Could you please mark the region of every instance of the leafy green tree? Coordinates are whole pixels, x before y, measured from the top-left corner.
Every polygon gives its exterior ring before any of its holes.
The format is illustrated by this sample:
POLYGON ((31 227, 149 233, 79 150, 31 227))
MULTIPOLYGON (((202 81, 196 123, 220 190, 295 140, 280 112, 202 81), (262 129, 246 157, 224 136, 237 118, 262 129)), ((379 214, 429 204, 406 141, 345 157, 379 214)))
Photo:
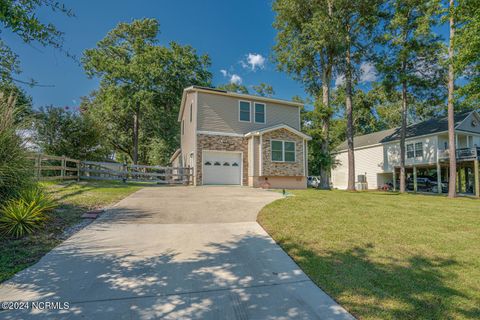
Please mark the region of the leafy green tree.
POLYGON ((456 196, 456 180, 457 178, 454 118, 455 109, 461 107, 471 109, 479 108, 480 99, 480 2, 472 0, 458 0, 460 1, 449 0, 445 17, 448 21, 449 27, 448 68, 448 79, 447 83, 448 93, 448 101, 447 105, 448 115, 449 147, 449 190, 448 195, 451 199, 456 196), (455 87, 455 82, 458 76, 462 76, 465 84, 457 89, 455 87))
POLYGON ((347 190, 355 190, 355 172, 354 149, 354 123, 353 98, 355 67, 355 60, 365 60, 364 56, 373 42, 373 31, 378 23, 381 13, 378 9, 381 5, 383 1, 379 0, 359 0, 355 1, 345 0, 337 0, 333 2, 333 10, 334 16, 338 21, 338 25, 341 26, 339 39, 343 49, 343 63, 340 63, 340 69, 343 69, 345 80, 345 100, 347 124, 348 162, 348 175, 347 190))
POLYGON ((253 86, 254 91, 260 96, 267 97, 271 97, 275 95, 275 92, 272 86, 262 82, 258 85, 253 86))
POLYGON ((330 189, 329 174, 331 163, 329 140, 329 133, 330 121, 333 111, 330 105, 330 90, 333 70, 340 53, 338 31, 341 27, 335 17, 333 0, 308 1, 298 0, 276 0, 273 4, 273 9, 276 14, 274 26, 277 31, 276 42, 274 46, 274 55, 278 69, 286 72, 303 85, 308 95, 314 97, 315 119, 311 124, 317 126, 321 136, 320 148, 323 155, 320 166, 321 188, 330 189))
POLYGON ((82 160, 106 160, 112 153, 111 149, 106 146, 103 133, 100 127, 86 114, 79 112, 74 112, 57 107, 51 107, 42 108, 37 112, 35 122, 36 142, 42 151, 47 154, 61 156, 65 155, 71 158, 82 160))
POLYGON ((444 76, 441 60, 444 49, 440 38, 432 31, 432 27, 437 24, 441 8, 438 0, 392 0, 388 2, 388 18, 380 43, 384 45, 384 49, 377 64, 377 68, 382 76, 384 83, 387 87, 400 90, 402 97, 402 116, 400 146, 400 192, 405 192, 405 140, 408 114, 410 102, 408 97, 412 96, 419 101, 428 101, 432 104, 439 104, 443 101, 444 93, 441 86, 444 76))
MULTIPOLYGON (((38 11, 43 8, 47 8, 54 12, 60 12, 73 17, 73 12, 57 1, 47 0, 24 0, 20 1, 6 0, 0 1, 0 25, 1 29, 8 30, 19 36, 22 41, 26 43, 37 43, 45 47, 48 46, 62 50, 63 42, 63 33, 56 28, 53 24, 40 21, 37 16, 38 11)), ((20 72, 18 56, 9 48, 7 44, 0 39, 0 81, 12 81, 12 75, 20 72)))
POLYGON ((145 151, 150 139, 157 137, 166 142, 171 153, 178 146, 179 125, 176 121, 183 89, 191 85, 209 86, 211 79, 211 74, 208 70, 210 59, 205 55, 199 57, 191 46, 182 46, 172 41, 168 48, 158 45, 159 22, 154 19, 142 19, 127 23, 120 23, 99 42, 96 48, 85 51, 82 61, 88 76, 101 78, 100 87, 92 96, 93 100, 84 105, 99 122, 103 123, 110 135, 109 140, 118 152, 123 152, 136 164, 141 160, 145 162, 147 158, 145 151))
POLYGON ((231 92, 239 93, 244 94, 249 94, 249 91, 247 87, 243 85, 235 83, 228 83, 226 84, 222 84, 217 86, 218 89, 225 90, 231 92))
POLYGON ((462 102, 472 108, 477 108, 480 104, 480 9, 480 2, 476 0, 460 0, 456 1, 449 1, 451 13, 448 17, 451 26, 450 39, 450 46, 454 57, 453 61, 455 69, 455 75, 464 77, 466 84, 458 88, 458 96, 465 101, 462 102))

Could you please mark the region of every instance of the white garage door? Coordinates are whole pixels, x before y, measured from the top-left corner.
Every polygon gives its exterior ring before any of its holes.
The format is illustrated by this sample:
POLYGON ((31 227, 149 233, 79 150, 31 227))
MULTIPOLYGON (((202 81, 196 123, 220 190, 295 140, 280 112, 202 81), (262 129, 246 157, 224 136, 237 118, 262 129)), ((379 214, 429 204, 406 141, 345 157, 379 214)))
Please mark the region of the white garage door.
POLYGON ((225 152, 215 152, 205 151, 203 154, 203 184, 241 185, 241 153, 225 152))

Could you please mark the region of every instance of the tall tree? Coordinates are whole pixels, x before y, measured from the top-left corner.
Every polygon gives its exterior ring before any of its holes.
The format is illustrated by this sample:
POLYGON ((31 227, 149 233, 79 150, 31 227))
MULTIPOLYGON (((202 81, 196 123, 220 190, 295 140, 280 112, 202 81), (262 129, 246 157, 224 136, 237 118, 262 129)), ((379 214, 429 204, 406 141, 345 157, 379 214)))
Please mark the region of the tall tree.
POLYGON ((388 6, 389 18, 385 26, 385 32, 382 37, 382 42, 385 46, 378 63, 377 68, 383 76, 384 84, 389 87, 400 90, 402 98, 402 116, 400 140, 400 192, 405 192, 406 185, 405 180, 406 175, 405 168, 405 145, 407 121, 410 102, 408 98, 411 96, 419 100, 429 100, 433 103, 441 103, 444 92, 441 87, 443 76, 443 70, 440 66, 443 50, 441 39, 432 31, 432 27, 438 22, 438 17, 441 8, 438 0, 390 0, 388 6))
POLYGON ((106 146, 103 131, 99 126, 88 114, 59 107, 51 107, 42 108, 36 112, 35 128, 36 130, 36 142, 42 151, 48 154, 60 156, 64 155, 75 159, 84 160, 104 160, 112 154, 111 149, 106 146))
POLYGON ((448 197, 453 198, 456 196, 456 177, 457 179, 456 156, 455 132, 454 107, 454 84, 455 80, 454 65, 454 50, 455 28, 455 20, 454 13, 455 5, 454 0, 449 0, 449 37, 448 60, 448 129, 449 151, 449 182, 448 197))
POLYGON ((455 20, 453 25, 454 37, 455 41, 452 44, 453 48, 455 71, 455 75, 463 77, 466 83, 458 88, 456 93, 459 98, 456 102, 460 102, 470 108, 477 108, 480 104, 480 6, 480 2, 476 0, 457 0, 450 4, 450 19, 453 14, 455 20))
POLYGON ((343 47, 343 64, 339 64, 343 68, 345 79, 345 99, 347 123, 348 165, 348 177, 347 190, 355 190, 355 172, 354 149, 354 128, 353 105, 352 105, 355 70, 355 60, 359 60, 366 56, 366 52, 373 41, 372 35, 372 31, 376 26, 378 22, 380 14, 379 8, 383 1, 379 0, 360 0, 356 1, 342 0, 333 1, 333 10, 337 18, 342 29, 340 40, 343 47))
POLYGON ((87 106, 88 109, 96 108, 101 110, 92 112, 104 117, 99 120, 111 129, 115 129, 110 140, 117 150, 128 155, 133 163, 138 163, 140 158, 144 161, 149 158, 155 158, 146 154, 149 140, 159 136, 172 152, 178 143, 178 127, 176 119, 183 90, 186 86, 195 85, 209 86, 212 74, 207 70, 210 64, 209 56, 198 56, 193 48, 172 42, 168 47, 158 46, 159 22, 154 19, 142 19, 127 23, 120 23, 101 40, 94 49, 85 50, 82 61, 89 77, 98 77, 101 81, 99 90, 94 94, 94 101, 87 106))
POLYGON ((330 169, 332 161, 330 156, 329 133, 330 121, 332 114, 332 109, 330 103, 330 91, 333 69, 339 54, 338 32, 339 28, 338 21, 334 16, 333 0, 306 1, 300 0, 276 0, 273 4, 273 9, 276 13, 274 25, 278 32, 274 49, 275 57, 278 69, 288 72, 295 79, 303 84, 307 93, 315 99, 314 104, 316 117, 321 119, 321 149, 323 154, 320 173, 321 179, 321 188, 330 189, 330 169))
POLYGON ((258 95, 261 96, 267 97, 271 97, 276 94, 272 86, 262 82, 258 85, 253 86, 253 88, 258 95))

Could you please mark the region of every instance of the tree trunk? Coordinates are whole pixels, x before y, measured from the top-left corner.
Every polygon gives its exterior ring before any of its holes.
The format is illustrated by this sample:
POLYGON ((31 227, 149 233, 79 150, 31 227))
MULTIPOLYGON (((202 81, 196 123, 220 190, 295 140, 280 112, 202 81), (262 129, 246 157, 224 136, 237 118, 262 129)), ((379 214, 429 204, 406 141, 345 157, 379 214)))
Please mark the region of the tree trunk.
POLYGON ((355 191, 355 172, 354 149, 354 137, 353 118, 352 95, 352 77, 351 62, 350 41, 350 37, 348 34, 347 36, 346 61, 345 59, 346 65, 345 79, 346 87, 346 102, 347 124, 347 133, 348 155, 348 179, 347 190, 351 191, 355 191))
MULTIPOLYGON (((330 114, 329 110, 330 108, 330 88, 331 72, 332 68, 329 61, 322 72, 322 102, 325 116, 322 120, 322 127, 323 139, 321 147, 322 153, 325 157, 330 155, 329 144, 329 136, 330 114)), ((330 169, 328 165, 322 165, 320 169, 320 189, 330 189, 330 169)))
POLYGON ((402 122, 401 126, 400 149, 400 192, 403 193, 406 191, 406 182, 405 161, 405 141, 406 137, 407 115, 407 110, 408 106, 407 97, 407 84, 404 79, 402 82, 402 122))
POLYGON ((454 8, 454 0, 450 0, 449 4, 450 10, 450 15, 449 22, 450 28, 449 47, 448 51, 449 55, 448 86, 448 125, 449 147, 449 182, 448 197, 453 199, 456 195, 456 149, 455 140, 454 117, 454 82, 455 78, 453 61, 454 57, 454 32, 455 34, 454 16, 452 11, 454 8))
POLYGON ((135 165, 138 164, 138 151, 139 131, 139 114, 140 112, 139 103, 137 103, 136 109, 134 113, 134 117, 133 136, 133 162, 135 165))

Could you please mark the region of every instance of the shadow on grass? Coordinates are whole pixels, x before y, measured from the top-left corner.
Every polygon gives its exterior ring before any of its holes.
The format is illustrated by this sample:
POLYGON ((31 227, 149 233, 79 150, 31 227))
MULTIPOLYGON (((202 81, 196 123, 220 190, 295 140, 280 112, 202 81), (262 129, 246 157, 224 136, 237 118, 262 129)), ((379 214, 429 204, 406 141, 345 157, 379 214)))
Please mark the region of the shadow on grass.
POLYGON ((475 302, 476 297, 469 297, 448 285, 447 280, 455 279, 456 275, 452 272, 445 271, 449 267, 457 265, 458 261, 438 257, 433 259, 419 255, 413 255, 406 261, 398 261, 389 257, 381 257, 382 263, 373 262, 369 255, 375 246, 356 247, 350 250, 343 252, 330 251, 320 255, 300 244, 285 240, 279 244, 291 255, 294 256, 301 267, 312 279, 319 286, 334 297, 339 298, 339 302, 353 314, 361 318, 367 317, 397 319, 427 319, 480 318, 480 308, 475 302), (463 304, 457 302, 463 300, 463 304))

